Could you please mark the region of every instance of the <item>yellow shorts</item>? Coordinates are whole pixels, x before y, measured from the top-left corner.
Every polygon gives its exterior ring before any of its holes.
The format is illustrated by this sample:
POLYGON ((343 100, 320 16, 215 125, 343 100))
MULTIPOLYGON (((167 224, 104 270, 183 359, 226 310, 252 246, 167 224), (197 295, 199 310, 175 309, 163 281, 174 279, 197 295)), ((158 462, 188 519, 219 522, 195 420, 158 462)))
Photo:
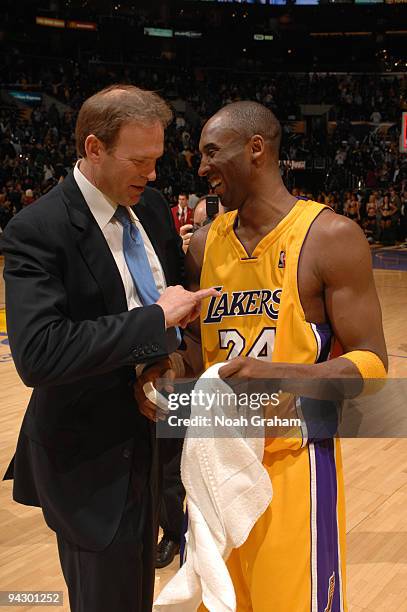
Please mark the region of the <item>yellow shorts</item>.
MULTIPOLYGON (((273 486, 273 499, 268 508, 253 528, 246 542, 239 548, 232 551, 227 563, 235 588, 237 601, 237 612, 346 612, 345 577, 345 516, 342 465, 339 439, 333 439, 310 443, 303 448, 295 450, 283 450, 277 439, 267 444, 263 463, 269 473, 273 486)), ((206 610, 202 604, 200 611, 206 610)))

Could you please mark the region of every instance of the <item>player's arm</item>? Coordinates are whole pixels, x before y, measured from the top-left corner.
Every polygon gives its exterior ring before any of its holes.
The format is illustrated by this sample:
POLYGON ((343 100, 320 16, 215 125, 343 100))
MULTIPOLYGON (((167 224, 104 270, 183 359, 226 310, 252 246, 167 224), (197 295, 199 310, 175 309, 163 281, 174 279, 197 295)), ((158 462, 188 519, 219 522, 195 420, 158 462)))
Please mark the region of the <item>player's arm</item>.
MULTIPOLYGON (((388 360, 382 322, 382 315, 373 276, 371 251, 362 231, 358 225, 336 215, 330 215, 320 232, 321 253, 324 255, 319 260, 318 270, 323 283, 326 309, 334 334, 341 344, 344 354, 358 350, 372 352, 378 356, 387 370, 388 360)), ((357 367, 346 359, 340 357, 324 364, 318 364, 332 371, 332 376, 343 367, 346 367, 345 375, 358 373, 357 367)))
MULTIPOLYGON (((314 223, 307 239, 307 248, 311 248, 315 254, 313 258, 315 273, 320 280, 323 290, 327 317, 333 329, 334 334, 341 344, 344 354, 354 351, 364 351, 372 353, 380 359, 387 371, 388 363, 382 324, 381 310, 374 283, 370 250, 364 234, 356 223, 338 215, 328 214, 320 216, 314 223)), ((247 378, 290 378, 294 379, 311 378, 327 379, 352 378, 362 378, 359 369, 351 360, 340 357, 318 364, 294 364, 272 363, 239 357, 220 369, 219 373, 222 378, 232 377, 247 378)))
MULTIPOLYGON (((191 238, 185 261, 186 279, 186 286, 189 290, 194 291, 200 289, 200 282, 201 272, 203 264, 206 240, 210 225, 206 225, 195 232, 191 238)), ((199 318, 188 325, 184 333, 184 338, 185 350, 180 352, 191 376, 200 374, 203 368, 200 329, 200 321, 199 318)))

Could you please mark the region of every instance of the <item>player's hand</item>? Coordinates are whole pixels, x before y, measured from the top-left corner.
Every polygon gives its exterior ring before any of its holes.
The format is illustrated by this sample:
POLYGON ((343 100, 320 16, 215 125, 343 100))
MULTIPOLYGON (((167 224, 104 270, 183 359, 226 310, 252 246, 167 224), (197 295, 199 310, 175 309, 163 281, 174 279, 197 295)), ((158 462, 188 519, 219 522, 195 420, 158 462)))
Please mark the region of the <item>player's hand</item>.
MULTIPOLYGON (((258 415, 270 420, 277 416, 280 420, 285 419, 298 419, 295 402, 295 396, 288 393, 283 394, 279 389, 281 382, 281 378, 276 378, 277 369, 275 364, 263 360, 246 357, 237 357, 219 369, 219 377, 224 379, 237 395, 243 393, 247 394, 249 398, 249 406, 251 406, 250 397, 252 393, 258 402, 258 394, 263 394, 262 409, 256 408, 258 415), (267 395, 271 399, 268 403, 266 399, 267 395)), ((302 433, 299 427, 288 425, 278 424, 271 426, 267 425, 264 429, 264 437, 269 438, 302 438, 302 433)))
POLYGON ((173 386, 172 384, 176 377, 176 373, 172 366, 170 358, 165 358, 148 367, 138 376, 134 386, 134 395, 141 413, 150 420, 155 422, 166 419, 166 414, 155 404, 148 399, 145 394, 143 388, 146 383, 150 382, 156 387, 156 379, 163 379, 163 383, 160 388, 164 388, 167 392, 173 392, 173 386))
POLYGON ((192 230, 194 225, 190 224, 184 224, 180 229, 180 235, 183 241, 182 248, 185 254, 187 251, 193 234, 192 230))
POLYGON ((276 378, 273 371, 273 363, 262 360, 241 356, 233 359, 219 369, 219 377, 225 380, 235 393, 270 393, 278 389, 281 380, 276 378))
POLYGON ((219 375, 221 379, 233 378, 240 379, 251 379, 255 378, 266 379, 273 378, 273 364, 263 360, 240 356, 233 359, 219 369, 219 375))
POLYGON ((203 289, 193 292, 185 290, 181 285, 167 287, 156 303, 162 307, 165 317, 166 327, 172 327, 179 326, 184 328, 199 316, 201 307, 202 300, 208 297, 217 297, 221 295, 215 288, 203 289))

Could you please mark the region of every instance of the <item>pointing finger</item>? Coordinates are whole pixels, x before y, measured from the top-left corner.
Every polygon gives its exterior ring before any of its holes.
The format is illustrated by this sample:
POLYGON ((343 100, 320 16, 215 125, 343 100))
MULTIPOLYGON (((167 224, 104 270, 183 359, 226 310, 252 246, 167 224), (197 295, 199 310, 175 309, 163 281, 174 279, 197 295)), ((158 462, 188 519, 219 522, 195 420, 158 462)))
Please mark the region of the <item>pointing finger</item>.
POLYGON ((208 297, 218 297, 222 294, 216 288, 212 287, 213 288, 203 289, 199 290, 195 292, 195 297, 200 300, 202 300, 208 297))

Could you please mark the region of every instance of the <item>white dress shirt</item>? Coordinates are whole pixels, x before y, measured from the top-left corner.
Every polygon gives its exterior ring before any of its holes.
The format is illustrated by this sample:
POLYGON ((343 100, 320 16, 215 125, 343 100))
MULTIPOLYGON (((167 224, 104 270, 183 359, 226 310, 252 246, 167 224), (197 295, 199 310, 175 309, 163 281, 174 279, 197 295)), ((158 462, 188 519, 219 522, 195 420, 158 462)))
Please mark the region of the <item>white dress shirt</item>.
POLYGON ((188 206, 187 206, 184 208, 179 205, 178 206, 178 217, 181 224, 181 225, 185 224, 187 220, 187 216, 188 206))
MULTIPOLYGON (((123 228, 121 223, 113 216, 118 206, 104 194, 85 177, 80 170, 80 161, 78 161, 73 169, 74 178, 90 210, 102 232, 112 253, 122 279, 125 291, 128 310, 142 305, 131 275, 126 263, 123 250, 123 228)), ((152 272, 159 294, 163 293, 167 286, 161 264, 143 227, 132 209, 127 208, 131 221, 137 226, 140 231, 152 272)))

